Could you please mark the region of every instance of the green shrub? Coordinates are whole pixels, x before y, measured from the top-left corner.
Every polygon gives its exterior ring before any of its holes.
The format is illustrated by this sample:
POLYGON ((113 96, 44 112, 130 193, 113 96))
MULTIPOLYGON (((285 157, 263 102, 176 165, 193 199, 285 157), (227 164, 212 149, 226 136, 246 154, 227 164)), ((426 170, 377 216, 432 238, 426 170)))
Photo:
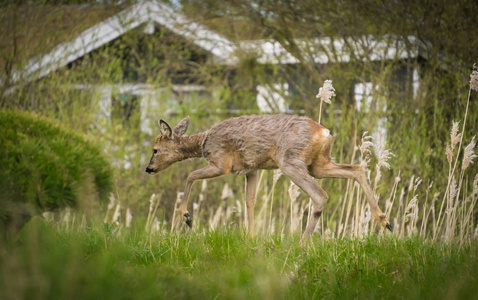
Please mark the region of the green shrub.
POLYGON ((61 128, 45 118, 22 112, 2 111, 0 115, 0 127, 2 132, 0 136, 0 182, 0 226, 20 226, 33 215, 60 207, 71 206, 77 206, 82 202, 98 200, 102 202, 106 202, 112 187, 112 169, 107 161, 103 156, 100 149, 77 134, 61 128))

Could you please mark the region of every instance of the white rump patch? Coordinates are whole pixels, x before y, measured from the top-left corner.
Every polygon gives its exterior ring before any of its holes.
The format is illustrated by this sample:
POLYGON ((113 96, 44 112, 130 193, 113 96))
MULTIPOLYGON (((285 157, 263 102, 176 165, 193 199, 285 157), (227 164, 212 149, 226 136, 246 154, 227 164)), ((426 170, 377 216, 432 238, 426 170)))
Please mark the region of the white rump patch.
POLYGON ((324 129, 323 133, 325 137, 328 137, 330 135, 330 131, 328 129, 324 129))

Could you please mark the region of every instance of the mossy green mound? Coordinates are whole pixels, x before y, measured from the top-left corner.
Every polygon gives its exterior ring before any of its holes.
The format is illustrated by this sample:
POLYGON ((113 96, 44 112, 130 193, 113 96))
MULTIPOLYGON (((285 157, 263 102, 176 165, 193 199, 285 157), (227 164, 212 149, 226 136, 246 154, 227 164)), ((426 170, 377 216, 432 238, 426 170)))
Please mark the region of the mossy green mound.
POLYGON ((0 150, 0 194, 0 226, 20 225, 31 216, 44 211, 67 206, 76 206, 83 199, 103 202, 107 200, 112 187, 112 169, 99 148, 75 133, 64 129, 45 118, 22 112, 2 111, 0 115, 0 150))

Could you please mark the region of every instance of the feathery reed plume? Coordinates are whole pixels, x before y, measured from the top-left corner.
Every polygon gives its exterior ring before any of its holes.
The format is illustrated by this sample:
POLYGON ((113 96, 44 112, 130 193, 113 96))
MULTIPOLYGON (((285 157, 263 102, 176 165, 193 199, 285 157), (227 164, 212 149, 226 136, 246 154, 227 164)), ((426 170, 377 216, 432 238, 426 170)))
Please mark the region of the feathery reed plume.
POLYGON ((405 218, 410 220, 408 227, 408 232, 409 236, 415 232, 416 228, 416 223, 418 219, 418 197, 416 194, 410 201, 405 210, 405 218))
POLYGON ((383 166, 387 168, 388 169, 390 169, 390 165, 389 165, 388 161, 391 157, 392 156, 396 156, 390 150, 386 150, 385 148, 386 144, 384 140, 384 136, 382 132, 381 132, 379 136, 379 140, 378 143, 375 143, 375 150, 378 161, 377 164, 377 168, 379 168, 383 166))
POLYGON ((161 226, 159 225, 161 225, 157 217, 153 217, 155 218, 152 221, 151 227, 151 231, 155 231, 157 232, 159 231, 161 226))
POLYGON ((290 197, 292 203, 293 202, 298 198, 299 194, 299 188, 295 183, 291 182, 288 192, 290 197))
POLYGON ((451 180, 450 189, 450 199, 454 199, 457 193, 457 183, 455 177, 453 176, 451 180))
POLYGON ((474 140, 476 136, 475 135, 472 139, 472 141, 465 147, 462 168, 463 171, 471 164, 473 163, 473 159, 477 157, 478 156, 474 154, 474 148, 476 144, 474 140))
POLYGON ((453 150, 457 144, 461 141, 461 133, 458 133, 459 127, 458 129, 459 122, 454 122, 453 120, 452 129, 450 134, 451 140, 451 148, 452 152, 453 150))
POLYGON ((273 184, 275 185, 279 179, 281 177, 282 173, 280 169, 275 169, 273 175, 273 184))
POLYGON ((474 63, 473 65, 473 70, 471 74, 470 75, 470 89, 473 90, 478 91, 478 71, 475 69, 478 69, 475 65, 474 63))
POLYGON ((332 85, 332 80, 325 80, 324 84, 322 85, 324 86, 319 89, 319 93, 316 96, 316 98, 319 98, 322 99, 320 100, 329 104, 331 103, 331 99, 334 95, 335 97, 335 89, 332 85))
MULTIPOLYGON (((470 87, 468 95, 467 101, 464 118, 462 130, 462 135, 461 133, 459 145, 457 153, 459 154, 461 149, 463 137, 464 135, 467 117, 471 93, 471 90, 477 90, 478 92, 478 87, 477 80, 478 72, 474 69, 476 69, 476 67, 474 63, 472 73, 470 76, 470 87)), ((458 156, 454 164, 453 168, 449 174, 449 179, 452 175, 453 177, 455 172, 458 161, 458 156)), ((444 202, 450 187, 450 182, 451 184, 450 178, 448 182, 446 190, 445 190, 443 202, 444 202)), ((434 233, 434 238, 436 238, 436 234, 437 232, 434 233)), ((441 214, 441 210, 440 208, 440 212, 441 214)), ((440 222, 440 220, 437 221, 440 222)), ((462 172, 463 174, 463 169, 462 172)), ((438 225, 439 227, 439 222, 438 225)))
POLYGON ((417 177, 415 180, 414 187, 414 192, 417 190, 418 186, 422 183, 422 179, 419 178, 421 177, 417 177))
MULTIPOLYGON (((453 153, 451 148, 447 143, 446 148, 446 155, 448 163, 451 165, 452 161, 453 153)), ((451 173, 451 170, 450 171, 451 173)))
POLYGON ((227 183, 224 186, 223 191, 222 189, 221 200, 223 200, 229 198, 233 198, 234 194, 233 193, 232 187, 231 189, 227 183))
POLYGON ((377 161, 378 159, 376 166, 376 174, 374 182, 374 193, 376 192, 377 184, 381 177, 381 167, 386 167, 384 168, 390 169, 390 165, 389 165, 388 161, 391 157, 392 156, 396 156, 389 150, 385 149, 386 144, 385 142, 385 138, 383 132, 380 132, 379 137, 379 141, 375 143, 374 148, 374 149, 376 153, 377 161))
POLYGON ((319 114, 319 118, 318 122, 320 125, 321 117, 321 112, 322 102, 327 102, 325 103, 331 104, 331 98, 335 95, 334 91, 336 90, 335 89, 332 85, 332 80, 325 80, 323 87, 320 88, 318 93, 315 98, 320 98, 319 114))
POLYGON ((374 143, 371 141, 372 137, 373 136, 365 135, 369 132, 365 131, 362 136, 361 141, 362 139, 362 143, 360 147, 358 147, 359 150, 361 154, 361 165, 365 168, 367 168, 370 161, 370 158, 371 152, 368 148, 375 147, 374 143))

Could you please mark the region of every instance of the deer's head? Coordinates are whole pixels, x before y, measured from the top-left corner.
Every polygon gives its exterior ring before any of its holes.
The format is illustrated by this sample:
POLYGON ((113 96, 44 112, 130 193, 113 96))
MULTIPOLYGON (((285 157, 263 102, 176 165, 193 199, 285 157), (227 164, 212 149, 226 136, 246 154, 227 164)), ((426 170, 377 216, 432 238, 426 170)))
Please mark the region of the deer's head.
POLYGON ((150 174, 154 174, 169 167, 172 164, 183 159, 184 155, 179 151, 180 145, 179 137, 185 133, 189 124, 189 117, 185 117, 173 130, 170 125, 163 120, 159 121, 160 134, 157 136, 156 141, 153 147, 153 153, 150 161, 145 171, 150 174))

